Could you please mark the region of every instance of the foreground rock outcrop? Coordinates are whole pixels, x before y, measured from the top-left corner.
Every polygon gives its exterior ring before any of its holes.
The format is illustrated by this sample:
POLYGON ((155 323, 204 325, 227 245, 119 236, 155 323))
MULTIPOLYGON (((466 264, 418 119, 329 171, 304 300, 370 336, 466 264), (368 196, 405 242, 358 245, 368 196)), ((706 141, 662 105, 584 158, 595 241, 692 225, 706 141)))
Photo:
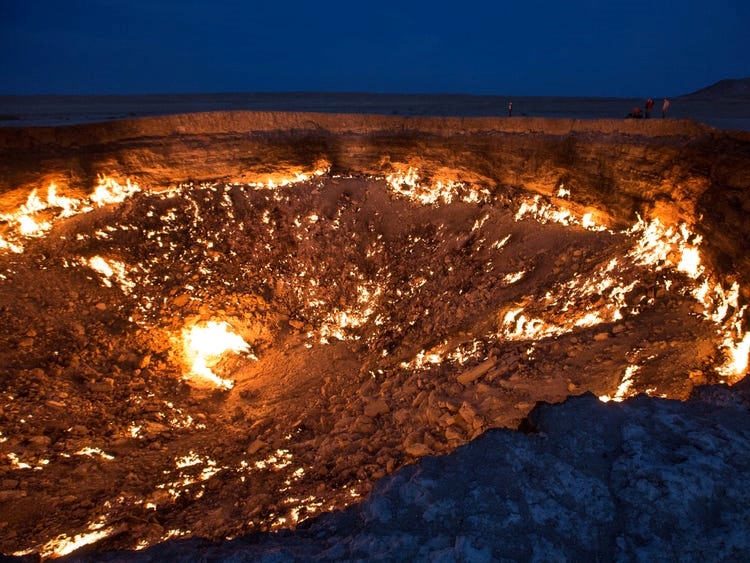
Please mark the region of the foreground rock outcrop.
POLYGON ((537 405, 520 431, 492 430, 447 456, 424 459, 383 479, 366 500, 341 512, 324 515, 301 525, 296 531, 254 535, 218 544, 197 539, 167 542, 141 552, 76 555, 66 561, 150 562, 155 561, 581 561, 741 561, 750 558, 750 509, 745 501, 750 479, 750 418, 748 397, 724 387, 705 387, 686 403, 639 396, 619 405, 603 404, 591 394, 573 398, 560 405, 537 405))

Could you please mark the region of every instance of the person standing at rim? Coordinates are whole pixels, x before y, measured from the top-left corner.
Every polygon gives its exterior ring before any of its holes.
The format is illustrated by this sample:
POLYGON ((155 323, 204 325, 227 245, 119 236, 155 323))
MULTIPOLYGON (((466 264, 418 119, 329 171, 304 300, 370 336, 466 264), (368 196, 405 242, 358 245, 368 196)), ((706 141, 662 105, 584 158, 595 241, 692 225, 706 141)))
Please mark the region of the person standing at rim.
POLYGON ((511 100, 508 104, 508 117, 510 117, 512 116, 512 112, 513 104, 511 100))
POLYGON ((645 104, 645 118, 650 118, 650 114, 652 109, 654 105, 654 101, 650 98, 648 98, 645 104))
POLYGON ((665 98, 664 97, 662 108, 662 118, 665 118, 670 105, 669 99, 665 98))

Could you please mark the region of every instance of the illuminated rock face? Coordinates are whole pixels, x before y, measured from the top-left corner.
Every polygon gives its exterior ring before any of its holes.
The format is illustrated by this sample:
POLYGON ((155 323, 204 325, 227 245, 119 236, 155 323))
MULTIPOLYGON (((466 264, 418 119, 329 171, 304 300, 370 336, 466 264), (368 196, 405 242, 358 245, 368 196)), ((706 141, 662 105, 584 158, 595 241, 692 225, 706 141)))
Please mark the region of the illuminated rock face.
POLYGON ((606 215, 610 223, 630 224, 637 212, 647 219, 656 215, 668 224, 695 223, 706 239, 712 263, 727 271, 747 272, 750 268, 746 254, 736 250, 749 242, 743 219, 748 206, 746 188, 750 183, 747 164, 750 132, 722 132, 684 120, 614 120, 580 121, 567 119, 409 118, 363 115, 228 112, 181 115, 61 128, 0 129, 0 189, 4 205, 19 206, 31 190, 55 182, 70 194, 95 185, 99 174, 124 176, 154 189, 189 181, 266 182, 326 168, 333 174, 385 176, 414 167, 425 180, 462 181, 475 184, 519 186, 549 196, 563 184, 572 191, 574 201, 606 215))
POLYGON ((494 427, 516 427, 538 400, 553 402, 588 391, 617 402, 638 393, 685 399, 698 384, 738 381, 748 368, 746 227, 741 212, 748 183, 748 138, 684 123, 461 120, 239 113, 186 116, 57 129, 0 130, 0 228, 0 363, 5 370, 0 443, 6 535, 1 552, 61 554, 96 540, 101 548, 145 547, 166 538, 194 535, 219 539, 253 531, 287 527, 321 512, 349 505, 368 492, 376 480, 425 455, 448 453, 494 427))

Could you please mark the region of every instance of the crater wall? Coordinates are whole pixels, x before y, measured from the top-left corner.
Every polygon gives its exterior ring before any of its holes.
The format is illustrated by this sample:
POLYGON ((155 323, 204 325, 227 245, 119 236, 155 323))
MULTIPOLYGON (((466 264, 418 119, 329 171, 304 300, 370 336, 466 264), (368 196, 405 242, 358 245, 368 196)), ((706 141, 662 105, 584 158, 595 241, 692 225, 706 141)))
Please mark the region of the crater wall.
POLYGON ((748 280, 750 261, 742 249, 750 245, 747 214, 750 209, 750 132, 721 131, 686 120, 590 120, 523 118, 428 118, 346 114, 246 112, 208 112, 60 127, 0 128, 0 212, 23 203, 30 190, 54 182, 63 190, 84 192, 95 184, 98 174, 121 175, 154 190, 187 181, 255 182, 326 168, 333 174, 382 176, 416 167, 422 178, 460 181, 483 185, 513 185, 549 196, 564 184, 575 204, 596 210, 599 219, 613 225, 629 225, 638 213, 645 218, 656 216, 669 225, 684 222, 704 237, 704 248, 714 269, 748 280))

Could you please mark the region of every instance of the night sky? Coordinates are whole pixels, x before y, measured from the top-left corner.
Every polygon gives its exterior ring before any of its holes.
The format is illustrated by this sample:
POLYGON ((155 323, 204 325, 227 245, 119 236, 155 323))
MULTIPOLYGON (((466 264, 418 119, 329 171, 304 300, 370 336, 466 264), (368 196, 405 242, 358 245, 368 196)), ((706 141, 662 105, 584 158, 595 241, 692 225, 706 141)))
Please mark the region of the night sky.
POLYGON ((750 2, 744 0, 623 1, 619 0, 395 1, 173 0, 0 0, 0 94, 129 94, 152 93, 293 92, 454 93, 503 95, 651 97, 689 93, 724 78, 750 77, 750 2))

